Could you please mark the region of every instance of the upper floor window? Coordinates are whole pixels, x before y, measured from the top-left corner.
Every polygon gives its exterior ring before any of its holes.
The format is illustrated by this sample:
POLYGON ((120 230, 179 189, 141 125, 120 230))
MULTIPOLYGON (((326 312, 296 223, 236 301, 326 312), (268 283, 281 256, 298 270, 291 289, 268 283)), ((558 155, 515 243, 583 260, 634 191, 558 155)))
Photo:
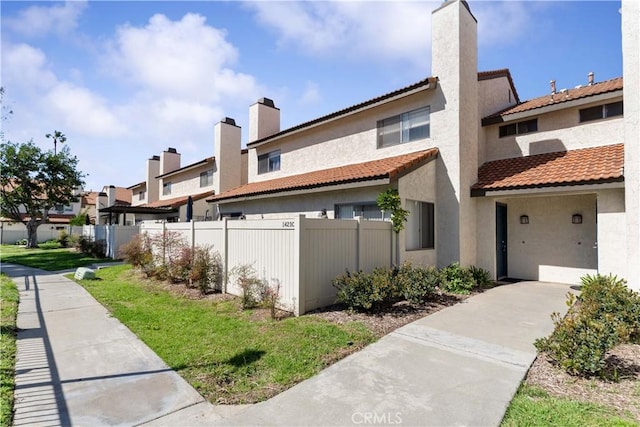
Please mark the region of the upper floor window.
POLYGON ((258 174, 261 174, 280 170, 280 150, 277 150, 258 156, 258 174))
POLYGON ((73 207, 70 205, 57 205, 56 204, 55 209, 58 213, 71 212, 73 211, 73 207))
POLYGON ((513 135, 535 132, 538 130, 537 122, 537 118, 529 120, 505 125, 499 127, 499 136, 500 138, 513 135))
POLYGON ((383 147, 425 139, 430 137, 430 107, 427 106, 419 109, 404 113, 400 115, 381 120, 377 122, 378 136, 378 147, 383 147))
POLYGON ((163 195, 170 195, 171 193, 171 182, 167 182, 163 183, 163 195))
POLYGON ((200 187, 204 187, 211 186, 213 183, 213 170, 209 170, 204 172, 200 173, 200 187))
POLYGON ((579 116, 580 122, 584 122, 588 121, 597 120, 610 117, 619 116, 623 115, 623 101, 617 101, 619 102, 610 103, 587 108, 579 110, 579 116))
POLYGON ((146 194, 145 190, 142 190, 138 192, 138 200, 140 200, 140 201, 145 199, 146 195, 146 194))

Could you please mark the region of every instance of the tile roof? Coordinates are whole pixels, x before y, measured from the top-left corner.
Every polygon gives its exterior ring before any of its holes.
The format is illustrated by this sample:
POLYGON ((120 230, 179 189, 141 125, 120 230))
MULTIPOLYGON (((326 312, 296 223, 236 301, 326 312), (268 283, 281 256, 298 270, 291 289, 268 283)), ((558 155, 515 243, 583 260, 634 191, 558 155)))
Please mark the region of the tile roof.
POLYGON ((552 105, 558 104, 574 100, 616 91, 623 89, 623 78, 620 77, 586 86, 566 90, 566 92, 558 92, 553 95, 550 94, 532 99, 521 103, 500 112, 487 117, 487 119, 494 117, 503 117, 511 114, 523 112, 552 105))
POLYGON ((485 163, 478 169, 478 182, 472 186, 472 195, 483 195, 488 190, 504 190, 545 187, 563 185, 576 185, 623 181, 624 153, 624 144, 609 145, 568 151, 547 153, 522 157, 498 160, 485 163))
POLYGON ((437 148, 361 163, 348 165, 269 180, 265 181, 249 183, 206 199, 209 202, 244 197, 306 189, 386 178, 393 179, 405 174, 414 168, 437 156, 438 152, 437 148))
MULTIPOLYGON (((189 195, 177 197, 169 199, 159 200, 154 202, 141 205, 138 207, 148 207, 152 208, 165 207, 177 208, 178 207, 186 204, 188 199, 189 195)), ((199 200, 211 195, 213 193, 210 191, 191 195, 193 201, 199 200)))

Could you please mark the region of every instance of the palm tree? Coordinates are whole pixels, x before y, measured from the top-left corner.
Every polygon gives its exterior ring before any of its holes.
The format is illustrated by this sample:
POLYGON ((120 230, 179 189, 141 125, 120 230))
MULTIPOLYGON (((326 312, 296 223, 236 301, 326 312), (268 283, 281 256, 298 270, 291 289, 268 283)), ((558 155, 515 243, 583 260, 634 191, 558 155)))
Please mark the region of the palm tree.
POLYGON ((58 142, 62 144, 62 143, 66 142, 66 136, 62 133, 59 131, 54 131, 54 133, 52 134, 46 134, 46 138, 52 138, 54 143, 54 155, 56 154, 57 146, 58 142))

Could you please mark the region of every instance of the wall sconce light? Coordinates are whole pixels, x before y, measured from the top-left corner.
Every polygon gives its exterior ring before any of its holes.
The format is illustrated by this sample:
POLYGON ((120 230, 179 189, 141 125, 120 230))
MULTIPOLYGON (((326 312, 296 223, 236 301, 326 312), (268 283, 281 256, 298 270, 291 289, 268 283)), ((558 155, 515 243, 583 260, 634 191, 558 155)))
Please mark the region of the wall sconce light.
POLYGON ((520 224, 529 224, 529 216, 527 215, 521 215, 520 218, 520 224))
POLYGON ((572 224, 582 224, 582 215, 580 214, 576 214, 572 215, 572 224))

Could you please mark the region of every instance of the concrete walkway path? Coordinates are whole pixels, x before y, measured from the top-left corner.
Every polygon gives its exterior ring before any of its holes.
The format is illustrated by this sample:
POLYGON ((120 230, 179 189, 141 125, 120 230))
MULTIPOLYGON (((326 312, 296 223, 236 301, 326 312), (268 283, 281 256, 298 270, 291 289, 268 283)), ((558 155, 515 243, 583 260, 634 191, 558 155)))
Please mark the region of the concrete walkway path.
POLYGON ((405 326, 266 402, 238 407, 215 406, 208 403, 178 375, 167 367, 155 354, 114 318, 80 286, 58 274, 6 264, 1 268, 19 284, 20 297, 15 425, 148 425, 171 426, 216 425, 292 425, 311 426, 374 425, 437 426, 470 425, 494 426, 499 424, 510 401, 536 355, 533 341, 550 333, 553 326, 549 316, 553 311, 566 313, 565 296, 570 289, 569 285, 535 282, 523 282, 496 288, 405 326))

